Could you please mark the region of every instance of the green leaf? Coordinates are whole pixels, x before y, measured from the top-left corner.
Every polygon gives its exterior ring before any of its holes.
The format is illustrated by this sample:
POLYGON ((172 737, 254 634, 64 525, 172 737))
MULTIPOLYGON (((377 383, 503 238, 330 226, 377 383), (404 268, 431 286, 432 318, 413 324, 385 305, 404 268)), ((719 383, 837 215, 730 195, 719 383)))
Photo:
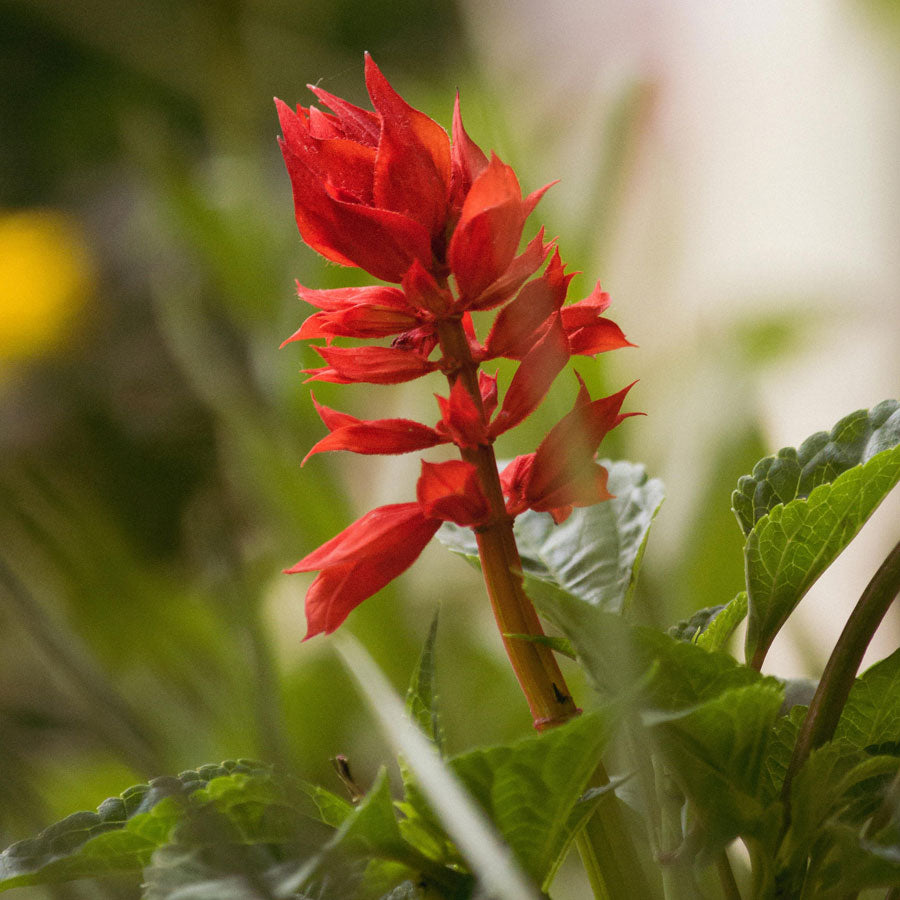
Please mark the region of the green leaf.
MULTIPOLYGON (((846 546, 900 478, 900 446, 877 452, 863 464, 843 470, 832 482, 817 484, 806 498, 794 499, 784 505, 776 505, 756 522, 746 541, 745 553, 749 614, 746 648, 747 659, 758 663, 764 656, 773 639, 797 604, 818 577, 846 546)), ((874 447, 882 445, 885 434, 879 431, 874 447)), ((900 422, 900 412, 890 420, 900 422)))
POLYGON ((679 621, 667 629, 667 634, 677 640, 689 642, 697 642, 697 638, 706 630, 714 619, 724 610, 726 606, 720 605, 699 609, 688 618, 679 621))
POLYGON ((211 785, 236 779, 271 779, 271 769, 253 761, 241 760, 206 766, 184 772, 176 778, 168 776, 155 779, 148 784, 131 787, 117 797, 106 799, 95 812, 75 813, 47 829, 35 838, 13 844, 0 855, 0 891, 23 885, 49 883, 121 872, 137 872, 148 863, 154 850, 167 842, 173 829, 182 818, 188 799, 203 792, 211 785))
POLYGON ((406 708, 410 718, 442 755, 443 737, 436 703, 435 684, 435 647, 439 613, 435 613, 425 644, 413 673, 406 697, 406 708))
POLYGON ((886 400, 869 410, 859 410, 845 417, 829 432, 820 432, 811 436, 798 448, 784 448, 757 463, 752 474, 741 478, 732 496, 732 508, 745 535, 749 535, 755 524, 778 505, 809 497, 815 487, 832 482, 842 473, 869 460, 877 454, 900 444, 900 404, 894 400, 886 400))
POLYGON ((703 631, 696 636, 695 643, 699 646, 710 651, 716 651, 723 650, 737 628, 747 615, 748 605, 747 593, 743 591, 735 596, 712 620, 703 631))
MULTIPOLYGON (((517 517, 514 528, 521 559, 526 591, 530 596, 547 584, 559 588, 584 601, 611 611, 620 612, 627 606, 634 588, 638 568, 647 540, 650 526, 664 498, 662 482, 648 477, 643 466, 625 461, 599 461, 609 472, 609 491, 615 495, 614 499, 589 507, 577 509, 561 525, 556 525, 548 514, 528 511, 517 517)), ((453 551, 477 562, 477 546, 470 530, 447 524, 438 531, 438 538, 453 551)))
POLYGON ((495 825, 527 873, 546 890, 576 833, 572 823, 582 823, 602 798, 602 794, 592 794, 578 804, 611 734, 611 722, 594 712, 542 734, 528 737, 514 744, 474 750, 449 760, 450 767, 495 825))
POLYGON ((859 748, 877 747, 887 744, 892 748, 889 752, 900 753, 900 649, 871 667, 860 677, 856 679, 836 730, 835 739, 844 739, 859 748))
POLYGON ((696 706, 675 712, 645 714, 644 719, 668 763, 668 770, 690 800, 704 831, 703 848, 711 855, 739 835, 765 836, 777 815, 777 809, 765 803, 761 789, 764 763, 769 736, 782 701, 781 688, 761 682, 727 690, 696 706))

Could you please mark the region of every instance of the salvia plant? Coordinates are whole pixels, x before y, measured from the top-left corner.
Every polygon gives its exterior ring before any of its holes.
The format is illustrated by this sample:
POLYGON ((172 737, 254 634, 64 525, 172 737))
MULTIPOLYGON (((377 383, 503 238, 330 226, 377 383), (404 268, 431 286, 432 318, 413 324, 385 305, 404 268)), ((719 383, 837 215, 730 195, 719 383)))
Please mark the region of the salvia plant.
POLYGON ((744 539, 746 590, 663 631, 639 625, 632 595, 651 524, 663 498, 663 487, 638 464, 595 458, 603 437, 635 412, 622 412, 628 389, 592 399, 580 374, 572 378, 573 407, 531 451, 498 466, 492 444, 534 412, 572 356, 589 358, 630 344, 605 313, 610 299, 598 286, 584 300, 566 302, 570 279, 555 243, 540 232, 522 248, 523 226, 547 188, 524 196, 513 169, 469 139, 456 102, 451 134, 400 98, 368 56, 364 71, 373 112, 312 87, 325 110, 277 104, 300 236, 334 263, 361 268, 386 284, 323 290, 298 285, 300 297, 317 309, 286 342, 318 338, 323 366, 307 371, 313 382, 398 384, 438 372, 447 380, 431 425, 404 418, 363 420, 316 403, 327 433, 308 453, 399 454, 452 444, 456 456, 422 464, 415 490, 403 501, 374 509, 286 571, 318 573, 306 594, 307 637, 335 632, 353 609, 407 569, 433 537, 480 568, 502 641, 531 713, 536 733, 516 743, 445 756, 435 689, 435 618, 403 706, 360 645, 338 633, 333 640, 397 750, 403 797, 394 798, 384 771, 371 786, 357 786, 342 763, 346 797, 263 762, 240 759, 155 779, 67 818, 0 854, 0 889, 131 872, 141 876, 145 900, 226 900, 230 898, 525 898, 549 896, 560 864, 575 845, 596 898, 900 898, 900 650, 858 675, 864 651, 900 588, 900 543, 891 551, 856 604, 817 684, 808 688, 760 673, 768 648, 807 590, 847 545, 900 477, 900 405, 893 399, 848 415, 832 428, 762 460, 738 484, 730 500, 744 539), (571 656, 584 670, 597 696, 573 699, 556 656, 571 656), (490 364, 501 357, 519 363, 505 391, 490 364), (728 652, 729 639, 746 618, 745 663, 728 652), (334 343, 335 338, 377 339, 361 347, 334 343))

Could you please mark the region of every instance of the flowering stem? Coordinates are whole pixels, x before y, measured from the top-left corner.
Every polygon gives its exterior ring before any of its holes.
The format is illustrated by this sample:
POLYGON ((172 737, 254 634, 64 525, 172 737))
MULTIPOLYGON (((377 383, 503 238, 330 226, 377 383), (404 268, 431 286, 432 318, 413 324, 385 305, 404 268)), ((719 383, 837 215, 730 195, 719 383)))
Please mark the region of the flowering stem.
MULTIPOLYGON (((542 637, 544 633, 537 615, 522 586, 521 563, 512 528, 513 521, 506 509, 492 445, 485 445, 460 449, 462 458, 476 468, 480 484, 491 510, 490 521, 475 531, 483 573, 492 608, 510 662, 531 710, 535 728, 539 731, 560 724, 579 714, 551 649, 547 646, 517 635, 542 637)), ((460 377, 479 409, 483 408, 477 377, 477 371, 462 324, 459 320, 448 319, 437 323, 437 331, 448 379, 452 384, 460 377)))

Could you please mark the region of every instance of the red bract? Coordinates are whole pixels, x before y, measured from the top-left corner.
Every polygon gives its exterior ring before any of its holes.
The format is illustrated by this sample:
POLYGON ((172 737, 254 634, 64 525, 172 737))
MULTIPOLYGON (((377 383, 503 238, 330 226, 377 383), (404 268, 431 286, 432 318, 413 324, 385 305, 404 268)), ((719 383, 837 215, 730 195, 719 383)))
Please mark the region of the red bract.
POLYGON ((477 526, 487 521, 490 516, 489 506, 480 486, 475 466, 461 460, 453 460, 435 464, 423 461, 421 475, 417 485, 417 499, 424 514, 467 527, 477 526))
POLYGON ((442 520, 424 515, 418 503, 400 503, 376 508, 287 570, 287 574, 321 570, 306 594, 307 633, 304 640, 320 633, 332 633, 355 607, 386 585, 412 564, 433 536, 442 520))
POLYGON ((321 381, 335 383, 351 383, 360 382, 376 384, 396 384, 415 379, 436 369, 438 364, 429 361, 417 352, 395 348, 373 347, 352 348, 344 347, 315 347, 328 365, 318 369, 303 370, 311 376, 307 381, 321 381))
POLYGON ((514 516, 526 509, 549 512, 558 523, 570 515, 572 507, 589 506, 611 497, 606 488, 607 472, 594 462, 594 455, 604 436, 629 415, 620 413, 622 403, 631 385, 611 396, 591 401, 583 381, 577 376, 581 385, 574 409, 554 426, 533 454, 517 458, 502 474, 501 479, 507 499, 507 511, 514 516))
POLYGON ((415 421, 401 418, 365 421, 318 404, 313 396, 313 401, 320 416, 331 433, 317 442, 302 461, 301 466, 313 455, 324 451, 345 450, 362 454, 377 455, 399 454, 425 449, 448 441, 435 430, 415 421))

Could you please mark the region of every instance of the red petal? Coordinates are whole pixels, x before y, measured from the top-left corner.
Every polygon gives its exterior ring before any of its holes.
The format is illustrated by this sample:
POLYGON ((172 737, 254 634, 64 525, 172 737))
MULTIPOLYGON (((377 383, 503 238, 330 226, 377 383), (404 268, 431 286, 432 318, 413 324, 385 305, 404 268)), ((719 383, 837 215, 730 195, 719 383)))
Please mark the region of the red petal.
POLYGON ((497 407, 498 401, 498 381, 496 373, 492 376, 483 371, 479 371, 479 385, 484 413, 485 420, 489 421, 497 407))
POLYGON ((573 507, 589 506, 614 498, 608 490, 608 471, 597 463, 591 462, 584 470, 555 490, 548 493, 529 505, 533 510, 549 512, 558 524, 569 516, 573 507))
POLYGON ((315 347, 316 351, 328 363, 328 367, 312 370, 304 370, 312 375, 307 381, 323 381, 335 383, 351 383, 394 384, 412 380, 435 370, 438 366, 415 352, 391 348, 375 347, 315 347))
MULTIPOLYGON (((598 318, 590 325, 571 330, 566 329, 570 347, 572 353, 577 355, 592 356, 598 353, 635 345, 628 341, 618 325, 608 319, 598 318)), ((565 310, 563 310, 563 325, 566 326, 565 310)))
POLYGON ((320 101, 333 110, 345 136, 373 148, 377 147, 378 139, 380 132, 380 121, 378 116, 374 113, 356 106, 314 85, 306 85, 320 101))
POLYGON ((534 345, 546 326, 550 317, 562 307, 568 286, 573 275, 566 275, 557 250, 552 257, 547 269, 542 276, 526 284, 519 293, 497 316, 485 344, 485 348, 489 358, 501 356, 513 359, 522 359, 534 345))
POLYGON ((301 237, 314 250, 329 259, 343 265, 359 267, 386 281, 399 282, 415 258, 430 264, 431 254, 430 234, 419 222, 398 213, 337 199, 329 194, 321 178, 311 169, 282 140, 281 147, 292 185, 296 218, 301 237))
POLYGON ((422 513, 417 503, 401 503, 379 507, 372 510, 285 571, 289 574, 324 569, 391 555, 396 552, 404 545, 408 533, 421 526, 422 513))
POLYGON ((572 482, 582 480, 586 471, 592 470, 594 455, 604 436, 627 416, 620 414, 620 408, 631 385, 611 396, 586 403, 581 401, 587 392, 580 392, 575 408, 554 426, 535 451, 535 460, 527 488, 527 494, 531 503, 541 503, 572 482))
POLYGON ((472 185, 463 204, 460 216, 449 245, 448 257, 464 306, 478 297, 487 287, 504 273, 513 261, 527 214, 521 196, 521 190, 513 170, 492 154, 490 164, 472 185))
POLYGON ((528 244, 522 254, 514 258, 507 270, 478 296, 464 305, 471 310, 487 310, 505 303, 543 263, 552 246, 552 242, 543 244, 544 229, 542 227, 539 232, 528 244))
POLYGON ((454 106, 452 129, 451 168, 451 205, 458 210, 462 207, 466 196, 472 184, 488 165, 488 160, 485 154, 471 139, 463 126, 460 109, 459 94, 457 93, 454 106))
POLYGON ((433 276, 416 260, 403 278, 402 287, 407 303, 418 309, 424 310, 438 316, 443 315, 452 308, 453 300, 452 294, 445 288, 440 287, 433 276))
POLYGON ((436 395, 442 414, 442 419, 438 426, 439 432, 446 433, 457 446, 469 448, 488 443, 488 435, 482 410, 466 388, 462 378, 457 378, 453 385, 448 399, 436 395))
POLYGON ((313 455, 324 451, 343 450, 369 455, 399 454, 419 450, 447 442, 438 432, 423 424, 407 419, 360 420, 352 416, 316 404, 316 408, 331 433, 316 443, 303 460, 301 466, 313 455))
POLYGON ((374 106, 381 119, 381 129, 375 166, 374 199, 377 206, 403 214, 423 224, 430 234, 439 234, 445 228, 450 185, 450 140, 445 131, 428 116, 407 104, 392 88, 370 56, 366 53, 365 66, 367 87, 374 106))
POLYGON ((373 510, 318 550, 286 572, 290 573, 323 569, 311 585, 306 595, 307 639, 319 633, 332 633, 355 607, 386 585, 412 564, 433 536, 440 524, 440 519, 430 519, 423 515, 417 502, 383 507, 373 510), (342 539, 348 547, 357 546, 357 552, 332 553, 333 561, 326 564, 309 565, 309 560, 342 539))
POLYGON ((506 503, 507 511, 511 516, 516 516, 528 508, 525 492, 534 460, 534 453, 518 456, 504 468, 500 475, 500 479, 503 492, 507 499, 506 503))
POLYGON ((491 426, 490 433, 495 437, 517 425, 539 405, 556 377, 569 359, 568 345, 557 315, 553 315, 550 327, 522 361, 505 395, 501 409, 491 426))
POLYGON ((380 285, 331 289, 310 289, 296 282, 297 291, 301 299, 320 309, 327 311, 334 311, 361 305, 373 305, 406 310, 408 304, 402 290, 397 288, 380 285))
POLYGON ((427 516, 453 522, 466 527, 484 523, 490 516, 489 505, 481 489, 475 466, 460 459, 434 464, 422 461, 422 471, 417 486, 417 497, 421 508, 427 516))

